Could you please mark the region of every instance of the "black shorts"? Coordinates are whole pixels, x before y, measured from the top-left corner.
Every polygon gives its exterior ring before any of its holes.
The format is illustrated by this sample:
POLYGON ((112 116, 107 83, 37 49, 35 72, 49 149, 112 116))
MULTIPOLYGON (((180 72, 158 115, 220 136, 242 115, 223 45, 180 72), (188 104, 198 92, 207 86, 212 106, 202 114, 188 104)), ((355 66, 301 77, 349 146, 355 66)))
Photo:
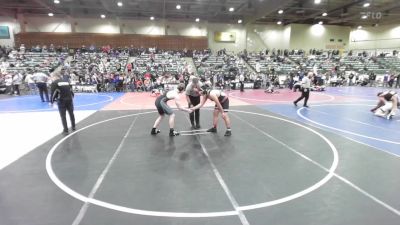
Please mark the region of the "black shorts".
MULTIPOLYGON (((229 108, 229 98, 227 97, 222 103, 220 100, 220 103, 224 111, 224 112, 228 112, 229 108)), ((215 108, 215 110, 218 110, 218 107, 216 103, 215 108)))
POLYGON ((173 110, 169 107, 165 100, 166 100, 166 96, 162 95, 156 99, 155 105, 159 114, 161 115, 168 114, 166 115, 171 115, 173 114, 173 110))

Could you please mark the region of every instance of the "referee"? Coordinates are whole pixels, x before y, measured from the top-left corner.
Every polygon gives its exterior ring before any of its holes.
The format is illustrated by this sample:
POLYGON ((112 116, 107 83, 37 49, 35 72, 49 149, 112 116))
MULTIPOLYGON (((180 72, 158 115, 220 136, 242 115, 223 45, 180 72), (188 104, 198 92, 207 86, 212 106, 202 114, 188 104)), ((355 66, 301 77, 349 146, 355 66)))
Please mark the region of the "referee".
POLYGON ((293 102, 296 107, 298 105, 296 104, 304 98, 304 104, 303 106, 308 108, 309 107, 307 104, 309 97, 310 90, 311 86, 311 80, 313 76, 313 72, 308 72, 308 75, 303 77, 302 81, 301 82, 301 89, 302 95, 297 100, 293 102))
MULTIPOLYGON (((188 103, 188 107, 191 108, 200 104, 200 94, 202 83, 200 82, 198 77, 192 77, 191 82, 187 85, 186 90, 186 98, 188 103)), ((192 129, 199 129, 200 127, 200 109, 197 109, 189 114, 190 121, 191 123, 192 129)))
POLYGON ((63 128, 63 134, 67 134, 68 133, 68 129, 66 117, 66 112, 67 110, 71 121, 72 130, 75 131, 75 120, 73 102, 74 92, 73 94, 72 89, 70 83, 62 80, 60 75, 61 74, 57 73, 52 76, 54 80, 51 86, 51 104, 53 104, 57 100, 59 112, 61 117, 63 128))

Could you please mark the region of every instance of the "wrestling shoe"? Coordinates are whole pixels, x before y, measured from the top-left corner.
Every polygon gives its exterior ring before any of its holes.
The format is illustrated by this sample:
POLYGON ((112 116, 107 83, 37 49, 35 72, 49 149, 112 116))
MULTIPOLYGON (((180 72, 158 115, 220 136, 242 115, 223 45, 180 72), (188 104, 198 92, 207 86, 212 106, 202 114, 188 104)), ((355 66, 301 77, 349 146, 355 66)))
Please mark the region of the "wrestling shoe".
POLYGON ((151 135, 156 135, 161 132, 160 130, 153 128, 151 132, 151 135))
POLYGON ((209 129, 208 128, 207 132, 216 133, 217 133, 217 128, 214 127, 209 129))
POLYGON ((386 120, 391 120, 393 116, 394 115, 389 114, 386 118, 388 119, 386 120))
POLYGON ((232 135, 231 130, 227 130, 224 135, 225 136, 231 136, 232 135))
POLYGON ((195 129, 200 129, 201 127, 198 123, 195 127, 195 129))
POLYGON ((297 103, 295 102, 292 103, 297 107, 297 103))
POLYGON ((169 136, 172 136, 170 137, 175 136, 179 136, 180 134, 180 133, 176 131, 173 131, 169 133, 169 136))
POLYGON ((309 108, 309 106, 307 105, 305 105, 302 107, 309 108))

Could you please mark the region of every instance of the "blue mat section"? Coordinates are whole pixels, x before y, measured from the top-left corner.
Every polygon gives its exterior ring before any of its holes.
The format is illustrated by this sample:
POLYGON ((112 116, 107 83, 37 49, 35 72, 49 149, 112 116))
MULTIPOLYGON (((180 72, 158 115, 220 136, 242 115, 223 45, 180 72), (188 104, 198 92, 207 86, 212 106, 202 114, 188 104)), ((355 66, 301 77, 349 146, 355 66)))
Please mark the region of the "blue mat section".
MULTIPOLYGON (((50 111, 57 110, 57 108, 51 107, 47 102, 43 103, 38 95, 34 96, 29 96, 13 97, 9 98, 0 100, 0 113, 6 113, 31 112, 35 112, 50 111)), ((96 94, 90 93, 87 94, 83 93, 79 93, 75 95, 74 104, 76 110, 99 110, 112 102, 116 99, 124 95, 124 93, 100 93, 96 94)))
POLYGON ((347 105, 339 105, 329 104, 318 106, 313 106, 309 109, 303 109, 300 112, 306 119, 297 114, 298 109, 292 105, 281 105, 264 105, 259 107, 267 110, 317 127, 329 131, 333 132, 374 147, 400 156, 400 124, 399 117, 397 117, 393 120, 388 120, 374 116, 370 111, 371 106, 367 104, 347 105))

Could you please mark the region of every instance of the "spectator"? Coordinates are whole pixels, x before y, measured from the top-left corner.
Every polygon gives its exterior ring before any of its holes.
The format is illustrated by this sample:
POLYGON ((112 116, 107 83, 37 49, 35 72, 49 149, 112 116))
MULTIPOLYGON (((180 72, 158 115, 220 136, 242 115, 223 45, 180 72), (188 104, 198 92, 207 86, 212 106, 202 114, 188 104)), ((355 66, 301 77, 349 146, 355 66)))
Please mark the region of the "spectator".
POLYGON ((20 86, 22 83, 23 76, 19 73, 15 73, 12 79, 13 79, 12 84, 13 82, 13 89, 14 95, 19 96, 20 96, 20 86))

